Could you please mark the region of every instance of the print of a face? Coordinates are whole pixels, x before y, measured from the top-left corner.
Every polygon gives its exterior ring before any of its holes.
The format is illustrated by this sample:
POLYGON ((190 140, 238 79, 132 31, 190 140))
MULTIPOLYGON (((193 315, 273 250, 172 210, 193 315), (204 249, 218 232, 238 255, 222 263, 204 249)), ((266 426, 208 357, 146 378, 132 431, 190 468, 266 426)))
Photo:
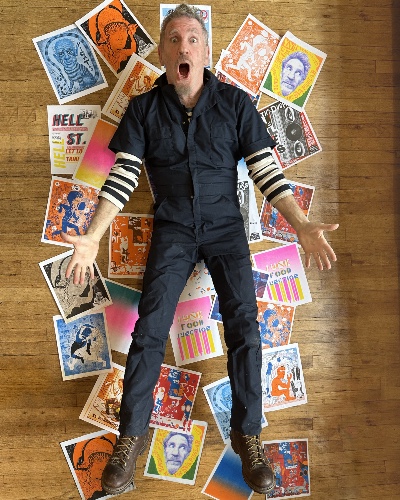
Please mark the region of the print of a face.
POLYGON ((75 61, 76 57, 76 50, 74 45, 71 40, 65 39, 57 41, 54 47, 54 55, 56 58, 63 66, 67 66, 71 64, 71 62, 75 61))
POLYGON ((179 469, 189 454, 190 450, 187 438, 183 435, 176 434, 171 437, 167 441, 164 446, 164 450, 167 468, 169 474, 175 474, 179 469))
POLYGON ((295 90, 298 86, 306 77, 306 73, 304 65, 300 59, 296 58, 292 58, 282 65, 281 82, 281 87, 282 95, 286 96, 295 90))

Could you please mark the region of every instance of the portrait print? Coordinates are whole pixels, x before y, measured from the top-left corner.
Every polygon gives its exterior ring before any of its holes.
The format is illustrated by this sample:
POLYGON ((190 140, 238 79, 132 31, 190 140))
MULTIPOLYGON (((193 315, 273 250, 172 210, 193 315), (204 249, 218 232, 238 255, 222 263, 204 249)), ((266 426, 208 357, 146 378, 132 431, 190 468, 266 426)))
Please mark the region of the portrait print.
POLYGON ((65 103, 106 87, 107 83, 93 51, 86 39, 75 25, 71 25, 61 29, 33 39, 34 44, 60 104, 65 103))
POLYGON ((285 103, 290 105, 299 111, 303 110, 326 58, 326 54, 314 47, 302 41, 288 31, 282 38, 269 66, 261 86, 261 91, 285 103))
POLYGON ((122 0, 106 0, 75 23, 92 44, 114 74, 118 76, 126 66, 132 54, 136 54, 145 59, 156 46, 155 43, 127 6, 122 0))
POLYGON ((194 421, 190 434, 186 433, 156 429, 154 432, 150 449, 145 469, 144 475, 147 476, 185 484, 194 485, 199 465, 207 428, 207 422, 194 421))

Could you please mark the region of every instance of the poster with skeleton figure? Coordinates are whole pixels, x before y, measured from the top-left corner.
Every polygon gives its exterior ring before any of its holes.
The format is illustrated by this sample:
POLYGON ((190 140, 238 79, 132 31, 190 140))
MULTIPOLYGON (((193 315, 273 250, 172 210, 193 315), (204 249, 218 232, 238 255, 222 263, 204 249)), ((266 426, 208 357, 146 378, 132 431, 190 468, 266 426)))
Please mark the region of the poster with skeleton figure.
POLYGON ((111 371, 111 350, 108 335, 107 325, 104 311, 100 311, 66 323, 61 316, 54 316, 53 319, 63 381, 89 376, 111 371))
POLYGON ((262 385, 263 411, 268 412, 299 405, 307 403, 307 395, 303 376, 303 372, 298 345, 299 344, 295 343, 269 349, 263 349, 262 354, 262 373, 261 371, 262 385))
POLYGON ((86 39, 74 24, 32 39, 59 103, 63 104, 101 89, 108 86, 100 66, 92 49, 86 39))
POLYGON ((249 14, 228 46, 222 53, 220 59, 216 65, 216 69, 227 76, 240 85, 254 96, 258 94, 259 88, 268 66, 279 42, 280 37, 270 29, 253 16, 249 14))
POLYGON ((268 132, 277 145, 273 150, 273 155, 282 168, 285 169, 290 167, 309 157, 322 151, 322 148, 305 111, 299 111, 288 105, 277 101, 259 110, 261 117, 266 125, 268 132))
POLYGON ((107 289, 96 262, 94 264, 94 279, 92 280, 87 270, 84 283, 73 284, 74 272, 67 280, 65 273, 73 253, 73 249, 69 251, 39 263, 41 270, 63 318, 67 323, 71 321, 103 308, 112 303, 107 289))

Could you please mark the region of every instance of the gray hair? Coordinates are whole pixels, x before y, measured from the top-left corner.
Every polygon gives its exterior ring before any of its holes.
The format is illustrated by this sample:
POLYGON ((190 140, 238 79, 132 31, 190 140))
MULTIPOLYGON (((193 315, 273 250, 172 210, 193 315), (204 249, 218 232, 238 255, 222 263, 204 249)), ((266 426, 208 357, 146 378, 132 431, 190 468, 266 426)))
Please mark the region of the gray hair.
POLYGON ((206 44, 208 46, 208 34, 203 18, 199 9, 189 5, 185 4, 180 4, 174 9, 169 11, 167 15, 163 20, 161 27, 160 34, 160 45, 162 46, 164 40, 166 27, 169 22, 175 19, 185 17, 197 20, 201 27, 206 44))

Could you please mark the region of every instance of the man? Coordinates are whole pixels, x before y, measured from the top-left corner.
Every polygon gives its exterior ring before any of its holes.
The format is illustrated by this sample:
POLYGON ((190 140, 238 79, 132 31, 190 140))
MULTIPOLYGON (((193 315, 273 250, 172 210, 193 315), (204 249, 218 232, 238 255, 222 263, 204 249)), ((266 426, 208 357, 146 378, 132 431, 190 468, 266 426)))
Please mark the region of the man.
POLYGON ((310 67, 308 56, 302 52, 298 51, 289 55, 282 61, 281 78, 281 91, 283 96, 285 97, 294 91, 306 78, 310 67))
POLYGON ((139 311, 127 360, 120 417, 120 437, 102 477, 103 488, 110 494, 120 493, 132 482, 137 458, 146 448, 150 415, 154 404, 152 392, 158 379, 170 328, 181 292, 197 261, 204 259, 212 277, 219 300, 228 352, 228 370, 232 391, 231 438, 233 449, 241 456, 244 479, 255 491, 266 493, 274 487, 274 476, 261 448, 260 438, 262 409, 260 336, 257 321, 257 308, 248 246, 237 197, 237 163, 244 156, 251 177, 270 202, 283 214, 294 228, 305 251, 307 267, 313 254, 319 268, 330 267, 330 260, 336 260, 335 254, 323 236, 323 230, 335 230, 337 226, 310 222, 299 208, 283 175, 273 161, 271 150, 274 145, 261 118, 245 92, 219 81, 205 68, 209 54, 206 29, 200 16, 187 5, 180 5, 165 18, 161 29, 159 51, 160 63, 166 67, 166 73, 157 79, 153 90, 133 98, 109 146, 116 154, 116 163, 102 189, 96 213, 85 236, 64 235, 64 239, 76 247, 66 276, 74 272, 74 283, 84 280, 87 267, 93 274, 93 262, 97 254, 100 239, 137 184, 142 157, 150 170, 156 193, 153 236, 145 272, 139 311))
POLYGON ((170 432, 163 442, 165 459, 167 468, 169 474, 174 475, 179 470, 183 463, 190 453, 192 448, 194 437, 190 435, 181 434, 176 432, 170 432))

